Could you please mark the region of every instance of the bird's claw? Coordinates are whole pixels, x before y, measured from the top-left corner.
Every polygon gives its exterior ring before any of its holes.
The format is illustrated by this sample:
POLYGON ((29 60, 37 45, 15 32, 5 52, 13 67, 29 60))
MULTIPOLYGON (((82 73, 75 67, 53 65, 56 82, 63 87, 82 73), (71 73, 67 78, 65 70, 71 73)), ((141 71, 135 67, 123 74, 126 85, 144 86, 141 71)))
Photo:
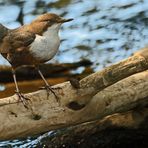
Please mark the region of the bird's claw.
POLYGON ((28 105, 29 105, 28 102, 30 99, 24 96, 25 95, 20 92, 15 91, 16 95, 18 96, 20 101, 23 103, 24 107, 28 109, 29 108, 28 105))
POLYGON ((51 86, 47 85, 43 87, 40 87, 40 89, 46 89, 46 90, 48 94, 48 97, 51 92, 53 93, 55 97, 57 102, 59 102, 59 98, 55 92, 53 87, 52 89, 51 86))

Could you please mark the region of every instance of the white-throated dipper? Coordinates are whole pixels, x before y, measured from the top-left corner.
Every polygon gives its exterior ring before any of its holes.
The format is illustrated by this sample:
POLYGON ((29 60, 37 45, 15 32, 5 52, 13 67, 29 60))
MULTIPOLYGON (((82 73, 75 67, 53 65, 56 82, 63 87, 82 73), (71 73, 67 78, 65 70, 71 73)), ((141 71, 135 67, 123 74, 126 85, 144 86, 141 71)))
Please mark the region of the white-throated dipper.
POLYGON ((39 65, 48 61, 52 59, 58 51, 60 43, 60 39, 58 34, 61 25, 66 22, 72 21, 74 19, 65 19, 53 13, 46 13, 42 15, 41 15, 36 19, 29 24, 28 25, 24 25, 18 28, 14 29, 9 29, 4 26, 0 23, 0 52, 4 58, 6 58, 8 61, 12 66, 12 73, 16 88, 16 93, 21 101, 22 101, 25 107, 26 107, 25 99, 27 99, 20 91, 17 83, 15 71, 18 67, 25 65, 34 65, 37 69, 39 74, 45 83, 45 87, 48 91, 52 91, 56 98, 57 97, 54 91, 47 82, 39 68, 39 65))

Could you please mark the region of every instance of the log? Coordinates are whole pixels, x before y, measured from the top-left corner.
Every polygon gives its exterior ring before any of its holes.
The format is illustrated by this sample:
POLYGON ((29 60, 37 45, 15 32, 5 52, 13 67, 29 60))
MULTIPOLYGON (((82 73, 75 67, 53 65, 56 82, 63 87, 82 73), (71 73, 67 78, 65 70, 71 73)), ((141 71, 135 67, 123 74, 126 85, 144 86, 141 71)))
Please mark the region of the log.
POLYGON ((101 71, 88 76, 80 81, 80 88, 76 88, 72 86, 69 82, 62 83, 57 85, 53 87, 60 100, 58 103, 55 98, 55 97, 51 92, 48 96, 46 90, 39 91, 25 95, 31 100, 27 102, 29 109, 24 108, 21 102, 18 104, 18 99, 15 95, 11 97, 0 99, 0 140, 11 139, 29 136, 45 132, 50 130, 57 129, 74 125, 103 118, 103 117, 119 112, 124 112, 129 110, 138 106, 143 106, 147 105, 148 101, 147 99, 148 95, 148 71, 145 70, 148 69, 148 58, 147 49, 144 50, 125 60, 106 68, 101 71))
POLYGON ((102 148, 107 147, 114 144, 118 147, 125 147, 127 142, 129 147, 130 143, 132 147, 133 146, 135 142, 139 141, 139 145, 137 145, 137 148, 141 147, 145 147, 141 144, 145 145, 147 143, 147 139, 146 135, 148 135, 147 131, 148 129, 148 123, 147 125, 148 117, 148 108, 138 108, 124 113, 118 113, 104 117, 103 119, 94 121, 88 122, 74 126, 54 131, 48 137, 46 133, 42 137, 40 141, 37 145, 37 147, 41 147, 41 145, 47 145, 52 148, 53 147, 61 147, 65 144, 65 147, 71 147, 71 145, 74 147, 87 147, 85 148, 93 147, 97 147, 102 148), (137 132, 141 134, 139 135, 134 136, 137 132), (146 137, 141 139, 142 135, 144 137, 146 137), (117 140, 117 143, 114 142, 117 140), (130 142, 129 144, 129 140, 130 138, 130 142), (143 140, 144 138, 145 140, 144 142, 143 140), (142 139, 142 143, 141 142, 142 139))

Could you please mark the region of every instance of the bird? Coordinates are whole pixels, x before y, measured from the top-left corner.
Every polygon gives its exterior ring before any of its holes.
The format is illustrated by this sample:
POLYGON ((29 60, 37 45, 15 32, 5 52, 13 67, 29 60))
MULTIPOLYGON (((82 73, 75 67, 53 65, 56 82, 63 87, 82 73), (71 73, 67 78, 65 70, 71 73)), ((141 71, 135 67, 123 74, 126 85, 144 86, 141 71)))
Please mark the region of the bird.
POLYGON ((56 54, 59 49, 60 44, 59 31, 62 24, 73 20, 73 18, 67 19, 64 18, 56 14, 52 13, 46 13, 39 16, 29 24, 24 25, 14 29, 10 29, 1 24, 0 25, 0 52, 3 57, 10 63, 13 77, 16 89, 15 92, 25 107, 27 108, 27 105, 26 100, 28 100, 20 90, 18 86, 17 80, 16 77, 16 69, 24 65, 33 65, 37 70, 39 74, 43 80, 45 84, 44 88, 48 91, 50 91, 54 94, 56 98, 58 98, 54 91, 43 75, 39 67, 42 64, 52 59, 56 54))

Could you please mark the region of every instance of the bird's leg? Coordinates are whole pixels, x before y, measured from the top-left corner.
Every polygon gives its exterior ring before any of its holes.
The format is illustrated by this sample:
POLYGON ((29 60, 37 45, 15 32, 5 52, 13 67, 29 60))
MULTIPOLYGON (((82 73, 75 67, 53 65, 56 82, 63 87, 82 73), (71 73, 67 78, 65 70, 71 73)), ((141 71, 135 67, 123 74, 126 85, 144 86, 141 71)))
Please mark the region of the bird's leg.
POLYGON ((16 78, 15 69, 12 68, 12 72, 15 85, 16 89, 15 91, 20 100, 23 104, 25 108, 28 108, 28 104, 27 100, 30 100, 27 98, 20 92, 16 78))
POLYGON ((57 101, 58 102, 59 102, 59 98, 55 92, 54 91, 52 87, 51 89, 51 87, 43 75, 39 68, 40 67, 36 67, 39 74, 43 80, 45 84, 45 87, 41 87, 45 89, 46 89, 48 93, 51 92, 53 93, 57 101))

